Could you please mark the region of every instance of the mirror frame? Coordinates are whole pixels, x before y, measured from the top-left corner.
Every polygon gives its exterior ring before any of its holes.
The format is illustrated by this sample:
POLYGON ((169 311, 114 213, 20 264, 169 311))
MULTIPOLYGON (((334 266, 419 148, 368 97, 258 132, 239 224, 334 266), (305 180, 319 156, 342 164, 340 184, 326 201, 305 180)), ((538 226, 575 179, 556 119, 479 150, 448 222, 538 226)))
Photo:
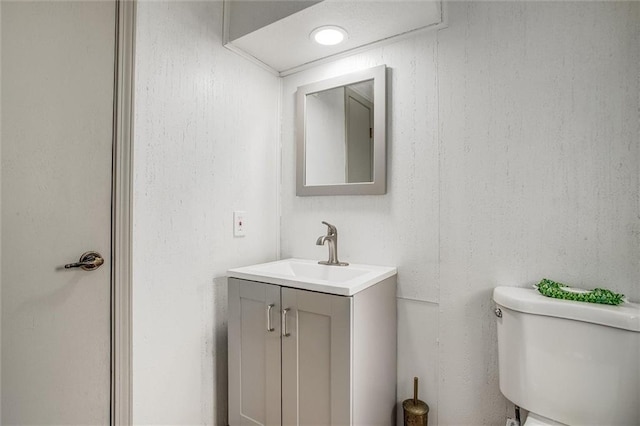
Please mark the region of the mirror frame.
POLYGON ((296 196, 357 195, 380 195, 386 193, 386 65, 380 65, 375 67, 298 87, 296 94, 296 196), (372 182, 366 182, 320 185, 306 185, 306 96, 311 94, 360 82, 373 79, 374 89, 373 168, 373 177, 372 182))

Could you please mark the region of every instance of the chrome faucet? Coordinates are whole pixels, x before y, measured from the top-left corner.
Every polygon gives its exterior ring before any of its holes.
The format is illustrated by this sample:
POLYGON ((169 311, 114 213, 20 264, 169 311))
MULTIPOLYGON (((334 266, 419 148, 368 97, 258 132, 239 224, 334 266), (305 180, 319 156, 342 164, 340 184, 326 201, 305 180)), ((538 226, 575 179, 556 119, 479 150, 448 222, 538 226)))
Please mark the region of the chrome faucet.
POLYGON ((329 253, 329 257, 328 261, 319 261, 318 264, 337 266, 348 266, 348 263, 339 261, 337 253, 337 244, 338 236, 336 227, 324 221, 321 222, 328 227, 327 235, 319 237, 316 242, 316 245, 323 245, 328 242, 329 253))

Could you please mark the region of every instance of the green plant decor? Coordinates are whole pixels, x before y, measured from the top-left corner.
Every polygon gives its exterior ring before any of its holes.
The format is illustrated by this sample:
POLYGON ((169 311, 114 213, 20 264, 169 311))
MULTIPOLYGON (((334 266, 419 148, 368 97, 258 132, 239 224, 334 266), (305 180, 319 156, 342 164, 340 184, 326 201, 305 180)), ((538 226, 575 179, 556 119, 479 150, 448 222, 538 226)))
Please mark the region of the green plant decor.
POLYGON ((564 284, 544 278, 536 287, 540 293, 546 296, 559 299, 613 305, 619 305, 624 302, 624 295, 612 292, 611 290, 598 288, 590 291, 577 289, 573 289, 564 284))

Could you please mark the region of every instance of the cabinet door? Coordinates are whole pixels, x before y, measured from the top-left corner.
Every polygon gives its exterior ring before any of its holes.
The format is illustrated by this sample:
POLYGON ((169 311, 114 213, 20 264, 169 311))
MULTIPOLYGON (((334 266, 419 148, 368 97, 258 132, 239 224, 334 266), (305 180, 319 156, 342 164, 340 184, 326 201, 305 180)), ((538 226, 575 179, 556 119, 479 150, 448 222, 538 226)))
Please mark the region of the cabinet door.
POLYGON ((229 278, 228 304, 229 308, 228 338, 229 356, 229 422, 230 426, 251 425, 281 425, 281 366, 280 287, 271 285, 229 278))
POLYGON ((350 424, 351 416, 351 368, 350 364, 351 342, 351 298, 286 288, 282 288, 282 307, 289 310, 284 318, 282 344, 282 413, 283 425, 329 425, 333 426, 350 424))

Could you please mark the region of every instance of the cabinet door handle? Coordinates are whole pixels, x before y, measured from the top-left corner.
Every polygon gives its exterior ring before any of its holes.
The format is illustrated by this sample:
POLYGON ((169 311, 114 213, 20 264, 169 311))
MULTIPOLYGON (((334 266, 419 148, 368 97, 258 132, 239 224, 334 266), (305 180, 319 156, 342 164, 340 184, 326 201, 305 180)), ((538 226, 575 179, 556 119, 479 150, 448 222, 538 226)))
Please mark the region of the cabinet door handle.
POLYGON ((291 333, 287 332, 287 324, 286 320, 287 314, 290 310, 291 309, 287 308, 282 310, 282 324, 283 322, 282 331, 282 336, 285 337, 289 337, 291 333))
POLYGON ((276 329, 272 327, 271 313, 272 309, 275 305, 273 304, 269 304, 267 308, 267 330, 268 332, 272 332, 276 329))

